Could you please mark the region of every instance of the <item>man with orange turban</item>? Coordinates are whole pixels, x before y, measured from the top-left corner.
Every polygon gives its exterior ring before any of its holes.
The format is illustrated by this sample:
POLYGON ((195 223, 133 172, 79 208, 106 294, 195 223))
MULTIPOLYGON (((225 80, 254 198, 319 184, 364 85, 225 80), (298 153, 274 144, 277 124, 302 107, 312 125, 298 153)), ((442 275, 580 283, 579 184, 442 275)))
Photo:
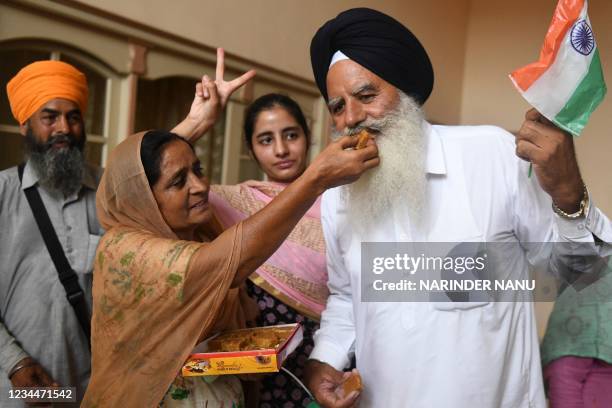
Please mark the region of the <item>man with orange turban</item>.
POLYGON ((86 164, 83 152, 86 140, 84 118, 87 109, 88 87, 85 75, 71 65, 58 61, 37 61, 23 68, 7 83, 7 93, 12 113, 19 124, 24 140, 26 164, 0 172, 0 227, 3 232, 0 238, 0 311, 0 367, 3 373, 0 377, 0 406, 22 406, 21 402, 7 399, 9 387, 42 387, 54 385, 76 387, 76 397, 79 402, 89 381, 90 365, 89 339, 86 328, 91 308, 92 261, 102 230, 95 215, 95 194, 102 169, 86 164), (46 230, 40 224, 40 214, 46 212, 51 227, 46 230), (42 208, 31 203, 31 193, 40 198, 42 208), (60 245, 47 244, 48 239, 60 245))
MULTIPOLYGON (((0 172, 0 307, 0 407, 22 407, 22 402, 9 398, 8 389, 18 387, 42 387, 56 385, 76 387, 76 407, 82 399, 90 376, 89 324, 91 309, 92 267, 97 244, 103 232, 98 222, 95 211, 95 195, 102 169, 86 164, 83 152, 86 140, 84 118, 88 102, 88 90, 86 76, 70 64, 58 61, 39 61, 24 67, 7 83, 7 93, 13 115, 18 122, 25 142, 26 163, 0 172), (47 214, 46 223, 41 214, 47 214)), ((255 74, 251 71, 232 81, 223 81, 223 51, 219 49, 217 73, 222 75, 213 81, 206 76, 196 86, 196 94, 188 117, 172 130, 189 139, 196 139, 212 126, 231 94, 255 74)))

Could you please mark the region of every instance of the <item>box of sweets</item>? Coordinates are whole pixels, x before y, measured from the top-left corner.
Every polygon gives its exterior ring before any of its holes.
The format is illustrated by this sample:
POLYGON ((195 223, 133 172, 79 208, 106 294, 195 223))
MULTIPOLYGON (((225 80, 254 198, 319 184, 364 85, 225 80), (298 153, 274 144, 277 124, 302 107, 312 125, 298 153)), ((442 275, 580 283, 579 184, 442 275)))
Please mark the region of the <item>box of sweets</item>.
POLYGON ((303 330, 300 323, 236 330, 219 333, 199 344, 188 358, 182 369, 182 376, 197 376, 258 373, 278 372, 285 358, 294 351, 303 339, 303 330))

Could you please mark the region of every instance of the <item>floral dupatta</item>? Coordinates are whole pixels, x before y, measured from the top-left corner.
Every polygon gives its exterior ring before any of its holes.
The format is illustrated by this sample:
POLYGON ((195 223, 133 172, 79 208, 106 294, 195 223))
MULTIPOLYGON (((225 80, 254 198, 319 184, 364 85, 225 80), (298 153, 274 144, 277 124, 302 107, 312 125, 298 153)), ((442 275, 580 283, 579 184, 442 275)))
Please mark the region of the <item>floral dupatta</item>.
POLYGON ((147 181, 140 158, 141 133, 127 138, 112 153, 97 193, 98 218, 106 231, 98 246, 94 268, 92 334, 92 374, 82 407, 157 407, 194 346, 204 338, 219 330, 242 327, 246 321, 238 288, 230 288, 240 261, 242 242, 242 223, 228 229, 212 242, 181 241, 164 221, 147 181))

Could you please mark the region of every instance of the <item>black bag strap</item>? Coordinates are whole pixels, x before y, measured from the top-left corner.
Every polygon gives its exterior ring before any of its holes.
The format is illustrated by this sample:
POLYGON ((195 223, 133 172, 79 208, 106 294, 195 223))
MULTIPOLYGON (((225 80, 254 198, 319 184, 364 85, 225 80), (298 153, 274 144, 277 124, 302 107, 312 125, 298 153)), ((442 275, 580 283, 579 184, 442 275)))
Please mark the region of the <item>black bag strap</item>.
MULTIPOLYGON (((71 267, 66 257, 63 249, 54 229, 38 190, 33 186, 24 190, 28 202, 47 249, 51 257, 58 274, 58 278, 64 287, 68 300, 73 308, 80 325, 85 333, 89 344, 90 344, 90 320, 85 299, 85 294, 79 284, 77 275, 71 267)), ((18 166, 18 173, 20 184, 22 181, 25 164, 23 163, 18 166)))

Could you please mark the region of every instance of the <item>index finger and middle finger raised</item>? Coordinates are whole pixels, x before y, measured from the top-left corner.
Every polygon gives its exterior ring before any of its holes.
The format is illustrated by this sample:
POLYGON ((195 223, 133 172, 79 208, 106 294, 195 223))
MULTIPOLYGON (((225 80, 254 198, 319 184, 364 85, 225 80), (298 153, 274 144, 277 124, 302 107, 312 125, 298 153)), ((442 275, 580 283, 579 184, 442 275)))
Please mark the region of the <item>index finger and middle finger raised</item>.
POLYGON ((224 76, 224 68, 225 70, 224 62, 224 49, 222 48, 217 48, 217 56, 216 67, 215 80, 223 80, 224 76))
MULTIPOLYGON (((224 58, 225 54, 223 48, 217 48, 217 58, 215 76, 215 81, 220 82, 224 82, 225 67, 224 58)), ((242 86, 256 75, 256 71, 252 69, 238 77, 232 80, 227 82, 232 89, 236 89, 242 86)))

